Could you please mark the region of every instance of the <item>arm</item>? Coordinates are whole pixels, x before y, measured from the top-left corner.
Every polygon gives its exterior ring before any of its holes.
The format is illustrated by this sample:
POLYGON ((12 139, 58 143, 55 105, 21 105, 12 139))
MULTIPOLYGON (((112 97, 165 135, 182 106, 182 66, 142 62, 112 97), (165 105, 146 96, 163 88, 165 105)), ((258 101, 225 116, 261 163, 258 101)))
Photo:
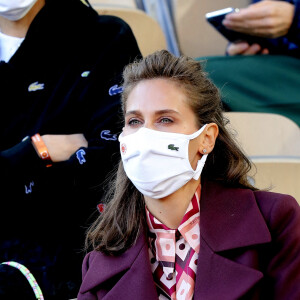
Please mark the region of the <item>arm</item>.
MULTIPOLYGON (((297 7, 300 4, 296 2, 296 5, 283 1, 272 1, 266 0, 255 3, 241 10, 237 13, 234 13, 227 15, 223 23, 228 28, 237 31, 256 36, 272 39, 277 39, 277 41, 272 41, 277 52, 283 51, 285 49, 278 49, 283 47, 282 43, 286 45, 287 41, 281 41, 291 34, 297 26, 295 21, 298 18, 297 7)), ((250 45, 245 42, 244 43, 230 44, 228 47, 227 51, 229 55, 244 54, 268 54, 270 49, 263 49, 257 44, 250 45)))
MULTIPOLYGON (((30 137, 27 137, 22 141, 16 145, 6 150, 0 152, 0 159, 2 174, 1 178, 4 187, 16 181, 16 174, 19 181, 22 180, 26 183, 29 174, 29 178, 34 174, 35 170, 41 170, 48 166, 61 161, 68 160, 70 157, 78 148, 87 146, 87 142, 82 134, 71 134, 69 135, 45 135, 41 137, 44 142, 50 155, 52 162, 49 164, 49 160, 45 162, 41 159, 34 146, 30 137)), ((38 171, 38 173, 42 173, 38 171)))
MULTIPOLYGON (((42 138, 47 148, 53 163, 54 162, 59 162, 63 161, 68 160, 73 153, 81 147, 87 147, 87 142, 83 134, 71 134, 67 135, 43 135, 42 138)), ((34 163, 38 166, 41 162, 36 151, 33 147, 30 137, 26 137, 23 141, 11 148, 0 152, 0 155, 2 163, 2 168, 7 169, 17 166, 21 161, 30 161, 30 164, 34 163)))
POLYGON ((251 5, 246 8, 242 9, 236 13, 228 14, 223 22, 223 24, 228 28, 240 32, 256 36, 266 37, 267 38, 275 38, 283 36, 287 34, 292 24, 295 10, 295 8, 293 4, 283 1, 265 0, 251 5))
MULTIPOLYGON (((75 179, 67 179, 74 185, 82 186, 85 191, 84 183, 91 185, 98 185, 108 172, 112 170, 118 159, 119 145, 117 139, 117 135, 121 129, 121 122, 118 122, 120 113, 120 94, 114 93, 109 94, 109 90, 112 86, 121 82, 121 74, 124 66, 135 59, 140 53, 134 37, 128 25, 119 19, 103 16, 99 17, 96 13, 91 16, 91 23, 87 23, 80 33, 82 42, 78 44, 78 30, 74 31, 74 44, 79 47, 71 61, 67 61, 65 69, 57 82, 57 78, 52 79, 55 88, 45 95, 51 99, 47 102, 47 106, 39 115, 34 128, 23 132, 27 135, 32 135, 39 132, 49 150, 51 158, 55 161, 50 169, 45 167, 45 163, 40 159, 32 145, 30 139, 21 142, 22 136, 18 137, 14 136, 1 145, 0 160, 3 173, 10 172, 15 182, 20 180, 19 188, 24 190, 24 184, 28 185, 33 180, 37 183, 36 179, 45 182, 44 175, 48 175, 54 178, 53 174, 63 169, 75 179), (87 76, 82 76, 83 69, 91 72, 87 76), (19 143, 13 146, 19 139, 19 143), (75 136, 79 138, 74 141, 75 136)), ((72 37, 69 42, 73 42, 72 37)))
POLYGON ((70 97, 76 97, 78 102, 78 109, 82 124, 84 124, 83 133, 88 143, 88 147, 83 147, 81 150, 84 157, 80 156, 75 152, 65 164, 74 169, 77 182, 83 183, 86 182, 89 186, 94 185, 98 185, 114 167, 119 161, 119 145, 117 137, 122 127, 120 120, 121 107, 120 104, 120 95, 121 77, 123 69, 127 64, 133 61, 137 57, 141 55, 132 32, 128 25, 118 18, 107 17, 108 21, 106 22, 106 17, 101 17, 103 23, 107 23, 108 33, 111 42, 103 42, 106 38, 102 33, 99 56, 85 82, 84 86, 77 85, 70 93, 70 97), (114 85, 119 85, 116 89, 110 90, 114 85))
POLYGON ((43 135, 42 138, 47 148, 50 155, 52 161, 55 162, 59 162, 67 160, 76 152, 79 148, 88 146, 87 142, 83 134, 71 134, 67 135, 43 135))

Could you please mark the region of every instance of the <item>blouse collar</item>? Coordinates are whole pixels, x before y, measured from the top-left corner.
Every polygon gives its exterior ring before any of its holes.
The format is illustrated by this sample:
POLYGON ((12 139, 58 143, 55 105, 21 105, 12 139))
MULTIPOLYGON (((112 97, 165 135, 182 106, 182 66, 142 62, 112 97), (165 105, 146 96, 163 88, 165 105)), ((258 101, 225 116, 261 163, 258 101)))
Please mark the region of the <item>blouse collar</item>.
POLYGON ((180 234, 195 252, 199 253, 200 245, 200 203, 201 185, 199 185, 188 207, 178 228, 176 229, 171 229, 154 217, 151 213, 146 207, 147 222, 148 226, 150 232, 155 234, 156 238, 159 242, 160 246, 158 247, 158 242, 155 243, 156 251, 156 259, 159 261, 165 260, 160 257, 164 256, 162 250, 158 248, 161 248, 162 244, 166 244, 164 249, 169 249, 167 256, 172 257, 172 261, 175 260, 176 239, 176 235, 180 234))

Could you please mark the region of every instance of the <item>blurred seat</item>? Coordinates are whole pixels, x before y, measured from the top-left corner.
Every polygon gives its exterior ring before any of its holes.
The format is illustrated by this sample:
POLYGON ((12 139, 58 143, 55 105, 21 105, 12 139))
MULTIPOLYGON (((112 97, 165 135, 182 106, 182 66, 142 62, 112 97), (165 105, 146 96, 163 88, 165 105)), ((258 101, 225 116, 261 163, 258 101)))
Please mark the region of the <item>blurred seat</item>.
POLYGON ((119 7, 126 8, 137 8, 137 6, 135 0, 89 0, 90 4, 95 8, 98 6, 99 7, 116 7, 121 8, 119 7))
POLYGON ((111 15, 116 16, 124 20, 131 28, 135 36, 141 52, 143 56, 145 56, 157 50, 166 49, 167 47, 166 40, 163 32, 160 26, 156 20, 148 15, 144 11, 137 9, 123 8, 94 6, 95 10, 102 15, 111 15))
MULTIPOLYGON (((238 142, 244 150, 247 155, 253 160, 257 157, 277 157, 300 158, 300 129, 295 122, 284 116, 276 114, 268 113, 240 112, 224 112, 225 117, 229 119, 230 123, 226 126, 232 131, 238 142)), ((299 184, 300 182, 300 176, 299 178, 299 184)))
POLYGON ((249 180, 256 188, 263 189, 270 188, 270 191, 275 192, 292 195, 298 202, 300 205, 300 158, 289 158, 273 157, 269 158, 265 157, 258 158, 259 157, 252 159, 252 162, 255 166, 249 174, 249 180))
POLYGON ((176 56, 180 55, 179 47, 175 28, 173 19, 172 8, 172 0, 162 0, 164 1, 158 0, 136 0, 138 7, 145 11, 149 15, 155 19, 160 25, 165 35, 167 44, 167 48, 170 52, 176 56))
POLYGON ((270 191, 292 195, 300 203, 300 129, 295 122, 284 116, 275 114, 267 113, 237 112, 227 112, 223 114, 231 122, 226 126, 233 134, 236 140, 250 159, 253 165, 252 169, 248 175, 249 181, 256 187, 260 189, 270 189, 270 191))

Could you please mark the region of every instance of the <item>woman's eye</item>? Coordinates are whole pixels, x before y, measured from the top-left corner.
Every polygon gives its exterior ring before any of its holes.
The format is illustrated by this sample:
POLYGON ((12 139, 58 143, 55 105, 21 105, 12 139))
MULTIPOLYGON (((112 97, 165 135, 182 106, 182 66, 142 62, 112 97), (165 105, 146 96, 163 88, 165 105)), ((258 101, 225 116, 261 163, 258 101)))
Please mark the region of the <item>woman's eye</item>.
POLYGON ((174 121, 168 118, 161 118, 160 121, 160 123, 171 123, 174 121))
POLYGON ((137 119, 131 119, 128 121, 128 125, 134 126, 135 125, 142 124, 140 123, 142 122, 137 119))

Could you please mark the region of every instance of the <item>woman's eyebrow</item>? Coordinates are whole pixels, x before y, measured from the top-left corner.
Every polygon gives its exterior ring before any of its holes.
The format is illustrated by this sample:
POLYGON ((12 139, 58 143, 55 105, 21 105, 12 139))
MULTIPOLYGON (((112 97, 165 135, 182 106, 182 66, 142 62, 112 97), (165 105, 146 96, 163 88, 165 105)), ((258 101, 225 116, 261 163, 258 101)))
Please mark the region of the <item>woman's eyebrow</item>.
POLYGON ((138 110, 130 110, 132 111, 127 111, 125 114, 125 116, 132 115, 141 115, 141 112, 138 110))
POLYGON ((179 112, 175 110, 171 109, 163 109, 165 110, 160 110, 155 112, 156 115, 159 115, 168 113, 172 113, 179 114, 179 112))
MULTIPOLYGON (((155 111, 155 115, 160 115, 168 113, 172 113, 179 114, 179 112, 175 110, 171 109, 165 109, 161 110, 155 111)), ((125 116, 132 115, 141 115, 142 113, 138 110, 130 110, 132 111, 127 111, 125 114, 125 116)))

